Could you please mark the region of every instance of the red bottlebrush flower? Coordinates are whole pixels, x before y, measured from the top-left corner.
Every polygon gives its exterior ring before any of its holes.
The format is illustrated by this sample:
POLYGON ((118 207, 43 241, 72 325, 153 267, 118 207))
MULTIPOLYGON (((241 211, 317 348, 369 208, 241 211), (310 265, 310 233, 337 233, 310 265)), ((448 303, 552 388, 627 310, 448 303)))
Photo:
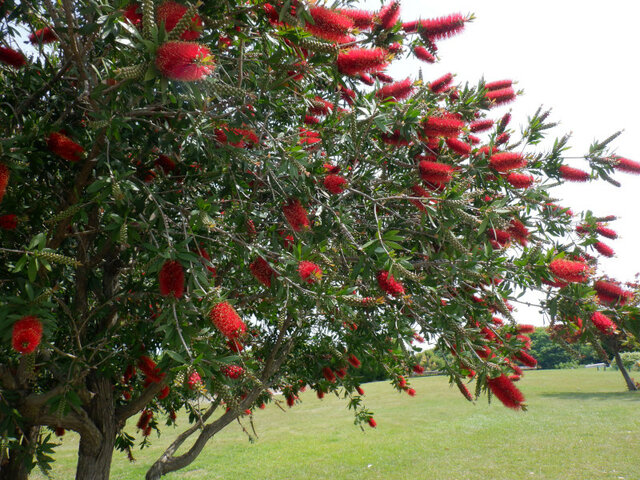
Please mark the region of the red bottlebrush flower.
POLYGON ((376 95, 379 99, 384 100, 390 98, 395 101, 400 100, 407 98, 411 96, 414 90, 413 83, 410 78, 406 78, 405 80, 398 82, 393 83, 382 88, 376 91, 376 95))
POLYGON ((505 89, 494 90, 488 91, 485 95, 486 98, 492 102, 490 107, 496 106, 508 103, 512 101, 516 98, 516 94, 512 88, 503 88, 505 89))
POLYGON ((501 119, 498 125, 498 132, 500 132, 504 130, 509 123, 511 119, 511 115, 510 113, 506 113, 501 119))
POLYGON ((6 191, 10 176, 10 172, 8 168, 5 164, 0 163, 0 201, 1 203, 6 191))
POLYGON ((347 374, 347 372, 346 367, 341 367, 335 371, 336 376, 341 379, 343 379, 347 374))
POLYGON ((511 239, 511 235, 506 231, 498 229, 487 229, 487 233, 488 237, 498 243, 502 247, 508 245, 511 239))
POLYGON ((589 266, 583 262, 561 259, 555 259, 550 263, 549 268, 552 274, 556 277, 566 282, 575 282, 582 283, 587 281, 590 270, 589 266))
POLYGON ((526 246, 528 243, 529 231, 520 220, 516 219, 512 219, 509 226, 507 230, 511 237, 518 241, 522 246, 526 246))
POLYGON ((570 167, 563 164, 559 169, 560 176, 564 179, 568 181, 579 182, 584 182, 588 181, 590 177, 589 173, 579 169, 570 167))
POLYGON ((354 355, 352 354, 348 356, 347 361, 349 363, 355 368, 359 368, 361 367, 361 363, 360 360, 354 355))
POLYGON ((619 236, 618 235, 615 231, 602 225, 603 224, 597 224, 596 233, 607 238, 611 239, 615 239, 619 236))
POLYGON ((422 46, 418 46, 413 49, 413 52, 416 57, 421 60, 428 63, 435 63, 436 59, 436 57, 430 53, 428 49, 422 46))
POLYGON ((316 117, 311 115, 305 115, 303 122, 308 125, 312 125, 317 124, 321 121, 316 117))
POLYGON ((434 93, 440 93, 444 92, 448 89, 450 85, 453 80, 453 74, 448 73, 443 76, 435 80, 429 84, 429 89, 434 93))
POLYGON ((340 89, 341 98, 349 105, 353 105, 355 98, 356 94, 355 91, 347 87, 341 86, 340 89))
POLYGON ((512 80, 498 80, 500 81, 496 81, 490 82, 485 84, 485 89, 489 90, 490 91, 498 90, 507 88, 512 87, 512 80))
POLYGON ((470 131, 475 133, 484 131, 488 130, 492 128, 494 124, 494 121, 490 119, 481 119, 483 120, 478 120, 471 123, 469 126, 470 131))
POLYGON ((316 392, 317 398, 319 399, 323 399, 325 395, 325 393, 322 389, 318 388, 316 392))
POLYGON ((452 179, 452 175, 454 170, 452 166, 445 164, 423 160, 419 164, 420 175, 423 181, 435 184, 437 185, 449 183, 452 179))
POLYGON ((84 149, 61 132, 52 132, 47 139, 47 146, 55 154, 64 159, 72 162, 76 162, 80 160, 84 149))
POLYGON ((307 230, 310 225, 306 210, 302 206, 299 200, 292 197, 287 203, 283 205, 282 209, 286 219, 294 231, 300 231, 307 230))
POLYGON ((136 375, 137 371, 134 365, 128 365, 123 375, 123 383, 127 384, 136 375))
POLYGON ((369 86, 373 86, 375 82, 371 76, 366 74, 359 74, 358 79, 363 83, 369 86))
POLYGON ((330 102, 325 100, 318 96, 315 96, 311 103, 313 103, 309 109, 309 113, 313 115, 319 115, 323 116, 325 115, 329 115, 334 108, 334 104, 330 102))
POLYGON ((616 163, 613 164, 613 167, 618 170, 634 174, 640 174, 640 162, 635 161, 628 159, 620 157, 615 157, 616 163))
POLYGON ((263 410, 266 409, 266 406, 264 402, 260 404, 259 407, 259 408, 263 410))
POLYGON ((408 146, 410 142, 406 139, 402 137, 399 130, 394 130, 393 134, 381 134, 380 138, 384 143, 388 145, 399 146, 408 146))
POLYGON ((29 41, 34 45, 39 43, 44 44, 52 43, 58 40, 58 38, 54 31, 50 27, 46 27, 38 30, 34 33, 29 36, 29 41))
POLYGON ((155 376, 159 371, 156 364, 152 359, 145 355, 142 355, 138 360, 138 366, 143 373, 148 376, 155 376))
POLYGON ((132 24, 137 27, 141 25, 143 16, 140 7, 139 3, 131 3, 125 8, 123 12, 123 16, 132 24))
POLYGON ((403 50, 402 46, 397 42, 393 43, 387 47, 389 53, 395 55, 397 55, 403 52, 403 50))
POLYGON ((524 167, 527 165, 527 161, 520 153, 512 152, 502 152, 493 154, 489 160, 490 167, 499 172, 506 172, 515 169, 524 167))
POLYGON ((41 341, 43 329, 42 324, 36 316, 25 316, 14 323, 12 331, 12 345, 13 349, 22 354, 28 354, 33 352, 37 348, 41 341))
POLYGON ((389 4, 385 5, 380 11, 378 15, 382 29, 389 29, 394 26, 397 22, 400 14, 400 2, 396 0, 392 0, 389 4))
POLYGON ((19 68, 23 66, 27 63, 25 56, 20 52, 7 47, 0 46, 0 62, 14 67, 19 68))
POLYGON ((412 397, 415 397, 416 393, 416 392, 413 388, 409 388, 407 391, 407 394, 412 397))
POLYGON ((245 371, 241 366, 235 365, 223 365, 220 370, 223 375, 231 379, 237 379, 241 377, 245 371))
POLYGON ((467 387, 463 383, 458 380, 456 380, 456 384, 463 395, 468 401, 473 401, 473 397, 467 387))
POLYGON ((172 409, 169 413, 169 417, 171 420, 171 421, 175 423, 177 417, 176 414, 175 410, 172 409))
POLYGON ((492 317, 492 321, 495 325, 502 326, 504 323, 504 321, 498 317, 494 317, 496 316, 492 317))
POLYGON ((615 254, 614 250, 609 246, 605 244, 602 242, 598 242, 594 244, 594 248, 602 255, 608 257, 613 257, 615 254))
POLYGON ((380 289, 393 296, 397 297, 404 294, 405 292, 403 285, 395 280, 395 278, 386 271, 380 271, 377 275, 377 279, 380 289))
POLYGON ((143 410, 136 425, 139 430, 146 430, 149 425, 149 423, 153 417, 153 412, 149 410, 143 410))
POLYGON ((314 283, 322 278, 322 271, 320 267, 314 263, 309 261, 301 261, 298 266, 298 271, 303 281, 310 284, 314 283))
POLYGON ((165 262, 160 270, 158 279, 159 281, 160 292, 162 296, 167 296, 172 295, 176 298, 181 298, 184 292, 184 271, 182 265, 177 261, 173 260, 169 260, 165 262))
POLYGON ((365 395, 365 393, 363 389, 359 386, 356 386, 356 390, 360 396, 365 395))
POLYGON ((598 330, 607 335, 612 335, 615 331, 617 329, 617 325, 608 317, 600 312, 594 312, 591 317, 591 321, 598 330))
POLYGON ((366 49, 364 48, 354 48, 338 54, 337 61, 338 70, 343 74, 351 76, 355 76, 363 73, 383 70, 388 64, 387 58, 389 53, 383 48, 366 49))
POLYGON ((487 383, 492 392, 506 407, 518 410, 522 408, 522 405, 525 400, 523 395, 513 383, 503 374, 501 376, 488 380, 487 383))
POLYGON ((15 230, 17 227, 18 222, 17 221, 17 216, 14 214, 6 214, 8 215, 4 215, 0 216, 0 228, 6 230, 15 230))
POLYGON ((323 167, 328 174, 337 174, 341 171, 341 167, 336 165, 333 165, 329 163, 325 163, 324 165, 323 163, 323 167))
POLYGON ((354 26, 360 30, 370 30, 373 26, 374 14, 369 11, 354 9, 339 9, 339 13, 349 18, 353 21, 354 26))
POLYGON ((623 290, 618 284, 610 281, 600 280, 595 282, 593 287, 596 291, 600 302, 608 304, 615 304, 624 305, 633 295, 631 292, 623 290))
POLYGON ((272 287, 271 286, 272 279, 276 276, 276 272, 269 266, 268 262, 261 257, 257 257, 249 266, 250 271, 253 276, 261 283, 268 288, 272 287))
POLYGON ((406 385, 406 379, 402 376, 398 376, 397 381, 398 379, 398 384, 399 388, 404 388, 406 385))
POLYGON ((497 145, 501 145, 508 142, 510 138, 510 135, 506 132, 501 134, 496 138, 495 143, 497 145))
POLYGON ((187 385, 190 390, 194 390, 196 387, 202 383, 202 381, 201 377, 198 372, 193 372, 189 377, 187 381, 187 385))
POLYGON ((354 26, 354 21, 349 17, 343 14, 338 10, 334 10, 322 7, 313 7, 308 10, 314 21, 315 24, 307 23, 304 28, 313 35, 320 38, 339 43, 348 43, 356 40, 348 33, 354 26))
POLYGON ((372 428, 376 428, 377 427, 377 423, 373 417, 369 417, 367 421, 368 425, 372 428))
POLYGON ((323 367, 322 369, 322 373, 326 380, 331 383, 335 383, 336 381, 336 377, 334 373, 330 367, 323 367))
POLYGON ((170 391, 170 387, 165 385, 157 396, 158 400, 162 400, 164 399, 169 395, 170 391))
POLYGON ((230 350, 237 353, 243 351, 244 347, 239 341, 233 339, 227 341, 227 345, 230 350))
POLYGON ((65 429, 61 427, 56 427, 58 428, 55 428, 54 432, 57 437, 61 437, 65 435, 65 429))
MULTIPOLYGON (((203 248, 201 243, 201 245, 197 248, 197 252, 205 261, 210 262, 211 258, 208 252, 203 248)), ((209 272, 211 272, 212 276, 217 276, 217 272, 216 268, 205 264, 206 267, 209 272)))
POLYGON ((447 146, 452 150, 460 155, 465 156, 469 155, 472 150, 470 145, 454 137, 446 139, 447 146))
POLYGON ((532 356, 526 352, 525 351, 521 351, 516 354, 515 353, 515 358, 523 364, 532 368, 534 368, 537 364, 537 360, 532 356))
POLYGON ((463 30, 466 19, 460 14, 453 14, 448 16, 426 20, 421 20, 416 23, 415 27, 411 26, 404 28, 409 33, 416 31, 420 33, 423 38, 430 41, 447 38, 456 34, 463 30))
POLYGON ((176 163, 169 157, 165 155, 159 155, 155 161, 155 165, 160 168, 161 168, 165 175, 168 175, 176 169, 176 163))
MULTIPOLYGON (((188 9, 187 6, 171 1, 167 1, 158 6, 157 11, 157 21, 159 24, 164 22, 166 32, 171 32, 182 18, 188 9)), ((203 23, 200 17, 197 14, 192 17, 189 27, 180 37, 182 40, 189 41, 197 39, 200 35, 200 31, 202 27, 203 23)))
POLYGON ((209 313, 209 317, 218 330, 227 338, 233 340, 246 332, 246 326, 233 307, 226 302, 221 302, 214 306, 209 313))
POLYGON ((519 173, 511 172, 506 177, 506 181, 510 184, 517 189, 527 189, 533 184, 534 180, 534 176, 519 173))
POLYGON ((416 332, 414 332, 413 335, 414 340, 419 343, 424 343, 425 341, 424 337, 423 337, 419 334, 416 332))
POLYGON ((163 43, 157 50, 155 64, 160 73, 167 78, 174 80, 191 82, 199 80, 213 72, 214 66, 212 62, 210 50, 206 47, 196 43, 176 41, 163 43))
POLYGON ((415 364, 412 369, 414 373, 418 374, 419 375, 423 374, 425 371, 424 367, 418 364, 415 364))
POLYGON ((327 191, 333 194, 339 194, 343 192, 346 184, 347 184, 347 180, 343 177, 339 175, 330 174, 325 177, 323 183, 324 186, 327 191))
POLYGON ((458 137, 465 122, 453 117, 429 117, 424 124, 423 131, 423 135, 434 137, 440 136, 447 137, 458 137))

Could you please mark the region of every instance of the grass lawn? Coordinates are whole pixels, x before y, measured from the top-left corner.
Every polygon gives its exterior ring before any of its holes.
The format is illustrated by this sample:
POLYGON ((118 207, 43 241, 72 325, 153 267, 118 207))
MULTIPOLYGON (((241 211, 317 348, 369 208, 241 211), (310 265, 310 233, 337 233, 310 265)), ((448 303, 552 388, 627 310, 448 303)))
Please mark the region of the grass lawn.
MULTIPOLYGON (((379 427, 362 431, 353 425, 353 416, 342 401, 334 397, 317 400, 313 391, 302 394, 302 403, 284 412, 272 405, 255 413, 255 424, 259 439, 252 445, 235 423, 212 439, 198 459, 185 470, 163 477, 169 479, 250 479, 265 480, 302 479, 306 480, 351 479, 508 480, 531 479, 567 480, 640 480, 640 393, 626 392, 620 373, 581 369, 527 372, 519 386, 527 397, 529 412, 516 412, 506 409, 497 400, 489 406, 485 397, 474 406, 463 399, 456 388, 450 388, 445 377, 415 378, 411 385, 419 392, 415 398, 396 393, 386 382, 364 384, 366 405, 374 412, 379 427)), ((142 479, 148 467, 180 430, 170 429, 148 449, 134 451, 137 461, 130 464, 123 453, 115 452, 111 478, 119 480, 142 479)), ((77 436, 68 432, 57 452, 52 478, 66 480, 74 477, 77 436)), ((34 479, 45 479, 40 474, 33 474, 34 479)))

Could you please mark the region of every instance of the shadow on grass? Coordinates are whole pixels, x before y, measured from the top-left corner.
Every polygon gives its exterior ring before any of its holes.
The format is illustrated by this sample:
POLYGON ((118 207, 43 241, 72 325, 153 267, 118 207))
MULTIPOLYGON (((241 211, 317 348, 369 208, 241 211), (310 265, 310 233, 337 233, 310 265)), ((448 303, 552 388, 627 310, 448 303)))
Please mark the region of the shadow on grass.
POLYGON ((569 392, 547 393, 543 393, 539 394, 540 397, 544 397, 560 399, 575 400, 600 400, 604 401, 617 400, 623 400, 640 402, 640 391, 622 391, 620 392, 569 392))

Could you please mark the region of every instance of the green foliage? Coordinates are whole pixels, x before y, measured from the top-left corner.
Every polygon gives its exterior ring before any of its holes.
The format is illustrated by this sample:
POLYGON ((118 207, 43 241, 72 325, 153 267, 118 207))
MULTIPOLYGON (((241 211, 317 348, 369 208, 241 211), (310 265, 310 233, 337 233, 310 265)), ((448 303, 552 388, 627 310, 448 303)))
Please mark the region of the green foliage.
POLYGON ((544 369, 553 369, 574 368, 581 365, 601 362, 601 360, 589 345, 582 344, 563 347, 551 339, 546 329, 537 327, 534 333, 530 334, 531 342, 531 347, 530 354, 538 360, 538 367, 544 369))

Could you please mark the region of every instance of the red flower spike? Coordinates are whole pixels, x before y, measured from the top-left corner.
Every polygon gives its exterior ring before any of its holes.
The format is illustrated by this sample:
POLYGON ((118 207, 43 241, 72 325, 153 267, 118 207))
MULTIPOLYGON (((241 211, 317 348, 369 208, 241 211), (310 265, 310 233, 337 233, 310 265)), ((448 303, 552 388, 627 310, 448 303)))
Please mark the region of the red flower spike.
POLYGON ((322 278, 322 271, 320 267, 314 263, 309 261, 301 261, 298 266, 298 271, 302 280, 309 284, 314 283, 322 278))
POLYGON ((369 30, 373 27, 374 15, 372 12, 363 10, 353 9, 339 9, 339 13, 349 18, 353 21, 354 26, 360 30, 369 30))
POLYGON ((447 146, 453 151, 459 154, 459 155, 466 156, 470 154, 472 149, 470 145, 454 137, 446 139, 447 146))
POLYGON ((363 389, 360 386, 356 386, 356 390, 358 394, 362 396, 363 395, 365 395, 365 393, 363 389))
POLYGON ((410 78, 406 78, 405 80, 398 82, 393 83, 382 88, 376 91, 376 97, 382 100, 391 99, 395 101, 405 99, 409 97, 413 94, 414 90, 413 83, 410 78))
POLYGON ((160 270, 158 278, 161 296, 167 296, 172 295, 176 298, 182 298, 184 291, 184 271, 180 262, 173 260, 169 260, 165 262, 160 270))
POLYGON ((310 224, 306 211, 302 206, 299 200, 292 197, 287 203, 283 205, 282 209, 286 219, 294 231, 298 232, 309 229, 310 224))
POLYGON ((241 377, 245 372, 244 368, 237 365, 223 365, 220 370, 222 374, 228 378, 233 379, 237 379, 241 377))
POLYGON ((453 80, 453 74, 448 73, 443 76, 435 80, 429 84, 429 89, 434 93, 440 93, 444 92, 448 89, 450 85, 453 80))
POLYGON ((602 255, 608 257, 613 257, 615 254, 614 250, 609 246, 605 244, 602 242, 598 242, 593 245, 596 250, 602 255))
POLYGON ((309 113, 313 115, 318 115, 322 116, 329 115, 334 108, 334 104, 330 102, 325 100, 318 96, 315 96, 312 102, 312 106, 309 109, 309 113))
POLYGON ((432 64, 436 62, 436 57, 430 53, 428 49, 422 46, 418 46, 413 49, 413 53, 418 59, 423 61, 427 63, 431 63, 432 64))
POLYGON ((344 190, 346 184, 347 186, 347 180, 343 177, 339 175, 329 174, 324 179, 323 184, 326 190, 332 194, 336 195, 342 193, 344 190))
POLYGON ((20 52, 7 47, 0 46, 0 62, 13 67, 19 68, 27 64, 26 57, 20 52))
POLYGON ((404 294, 405 292, 403 285, 395 280, 395 278, 386 271, 380 271, 377 275, 377 279, 380 289, 384 291, 390 295, 397 297, 404 294))
POLYGON ((391 28, 397 23, 400 13, 400 2, 396 0, 392 0, 389 4, 385 5, 380 11, 378 15, 380 19, 381 28, 386 30, 391 28))
POLYGON ((500 377, 487 380, 487 384, 492 392, 506 407, 518 410, 522 408, 522 405, 525 400, 523 395, 512 382, 503 373, 500 377))
POLYGON ((566 282, 573 282, 582 283, 588 281, 589 267, 586 263, 563 259, 554 259, 549 265, 549 269, 554 276, 566 282))
POLYGON ((176 163, 169 157, 165 155, 159 155, 155 161, 155 165, 161 169, 165 175, 168 175, 176 169, 176 163))
POLYGON ((0 228, 6 230, 14 230, 16 229, 18 224, 17 217, 15 214, 6 214, 8 215, 4 215, 0 216, 0 228))
POLYGON ((590 177, 589 173, 579 169, 563 165, 559 169, 560 176, 564 179, 568 181, 579 182, 584 182, 588 181, 590 177))
POLYGON ((615 169, 629 173, 636 174, 640 174, 640 162, 635 161, 628 159, 620 157, 615 157, 616 163, 612 164, 615 169))
POLYGON ((487 229, 487 234, 491 240, 493 240, 499 244, 499 246, 503 247, 508 245, 511 239, 511 235, 506 231, 498 229, 487 229))
POLYGON ((149 357, 143 354, 138 360, 138 366, 143 373, 148 376, 155 376, 159 371, 155 362, 149 357))
MULTIPOLYGON (((143 410, 136 425, 139 430, 143 430, 144 431, 148 429, 149 423, 153 417, 153 412, 149 410, 143 410)), ((145 437, 149 435, 145 433, 145 437)))
POLYGON ((157 50, 155 64, 160 73, 167 78, 174 80, 190 82, 200 80, 211 73, 214 69, 211 59, 211 53, 208 48, 200 44, 188 42, 173 41, 162 44, 157 50))
POLYGON ((46 27, 36 31, 36 32, 30 35, 29 38, 30 43, 35 45, 40 43, 43 44, 47 44, 52 43, 58 40, 58 37, 50 27, 46 27))
POLYGON ((360 74, 358 77, 359 80, 363 83, 369 86, 373 86, 375 82, 371 76, 367 74, 360 74))
POLYGON ((373 428, 375 428, 377 427, 377 423, 373 417, 370 417, 367 421, 368 425, 373 428))
POLYGON ((431 41, 448 38, 458 33, 464 29, 465 18, 460 14, 454 14, 443 17, 426 20, 420 20, 416 22, 410 22, 402 26, 407 33, 418 32, 426 40, 431 41))
POLYGON ((221 302, 214 306, 209 313, 209 317, 218 330, 226 337, 231 340, 235 339, 246 332, 246 326, 233 307, 226 302, 221 302))
POLYGON ((52 132, 47 139, 47 146, 53 153, 64 159, 72 162, 76 162, 80 160, 84 151, 83 148, 61 132, 52 132))
POLYGON ((511 237, 518 241, 522 246, 526 246, 528 243, 529 231, 521 221, 517 219, 512 219, 509 226, 507 230, 511 237))
POLYGON ((323 399, 325 395, 325 392, 320 389, 319 388, 316 392, 316 393, 318 399, 323 399))
POLYGON ((483 120, 478 120, 473 122, 469 125, 469 129, 470 131, 475 133, 484 131, 488 130, 492 128, 494 124, 494 121, 490 119, 481 119, 483 120))
POLYGON ((338 10, 334 10, 323 7, 311 7, 309 12, 314 21, 314 24, 306 23, 304 27, 308 32, 317 37, 327 40, 339 43, 348 43, 356 40, 348 33, 355 26, 353 20, 349 17, 343 14, 338 10))
POLYGON ((166 398, 169 395, 170 391, 170 387, 165 385, 157 396, 158 400, 162 400, 166 398))
POLYGON ((425 371, 424 367, 418 364, 417 364, 412 367, 413 372, 419 375, 423 374, 425 371))
POLYGON ((336 381, 336 377, 334 373, 330 367, 323 367, 322 369, 322 373, 326 380, 331 383, 335 383, 336 381))
POLYGON ((467 387, 463 383, 458 380, 457 379, 456 384, 463 395, 468 401, 473 401, 473 397, 467 387))
POLYGON ((533 184, 534 180, 534 176, 519 173, 511 172, 506 177, 506 181, 510 184, 517 189, 527 189, 533 184))
POLYGON ((347 372, 346 367, 341 367, 335 371, 336 376, 341 379, 344 379, 347 374, 347 372))
MULTIPOLYGON (((164 23, 166 32, 171 32, 182 18, 188 10, 187 6, 171 1, 167 1, 158 6, 157 11, 157 20, 158 24, 164 23)), ((200 17, 197 14, 192 17, 190 27, 180 37, 181 40, 189 41, 197 39, 200 35, 200 31, 202 27, 203 23, 200 17)))
POLYGON ((598 224, 596 229, 596 233, 607 238, 611 239, 615 239, 619 236, 618 235, 615 231, 606 227, 601 224, 598 224))
POLYGON ((308 125, 314 125, 319 123, 320 121, 321 120, 316 117, 311 115, 305 115, 303 122, 308 125))
POLYGON ((10 171, 5 164, 0 163, 0 201, 1 203, 6 191, 10 176, 10 171))
POLYGON ((532 368, 536 367, 537 363, 537 360, 532 356, 525 351, 521 351, 516 354, 515 353, 515 358, 523 364, 527 366, 532 368))
POLYGON ((450 117, 429 117, 424 124, 423 133, 426 136, 435 137, 439 136, 448 137, 458 137, 464 124, 465 123, 456 118, 450 117))
POLYGON ((12 330, 12 345, 13 349, 22 354, 28 354, 33 352, 39 345, 42 337, 43 329, 42 323, 40 321, 36 316, 25 316, 14 323, 12 330))
POLYGON ((387 47, 390 54, 397 55, 403 52, 403 50, 402 46, 397 42, 393 43, 387 47))
POLYGON ((337 61, 338 70, 343 74, 352 76, 356 76, 363 73, 383 70, 388 64, 388 52, 382 48, 367 49, 363 48, 354 48, 338 54, 337 61))
POLYGON ((406 387, 406 379, 402 376, 398 376, 397 381, 398 379, 398 384, 399 388, 403 388, 406 387))
POLYGON ((198 385, 202 384, 202 380, 201 377, 198 372, 193 372, 189 377, 187 381, 188 388, 193 391, 198 385))
POLYGON ((520 153, 514 152, 502 152, 500 153, 495 153, 490 157, 489 162, 490 167, 499 172, 506 172, 510 170, 526 167, 527 161, 520 153))
POLYGON ((503 89, 488 91, 485 95, 486 98, 492 102, 489 108, 496 106, 508 103, 516 99, 516 95, 512 87, 503 89))
POLYGON ((608 317, 600 312, 594 312, 591 318, 591 322, 593 323, 596 328, 606 335, 613 335, 618 326, 608 317))
POLYGON ((347 361, 349 363, 355 368, 359 368, 361 367, 361 363, 360 360, 354 355, 352 354, 348 356, 347 361))
POLYGON ((500 81, 496 81, 490 82, 485 84, 485 89, 491 91, 503 89, 507 88, 512 87, 512 80, 498 80, 500 81))
POLYGON ((510 135, 506 132, 501 134, 496 138, 495 143, 496 145, 500 145, 504 144, 508 142, 510 138, 510 135))
POLYGON ((393 77, 382 72, 375 72, 377 73, 372 73, 372 77, 384 83, 393 83, 394 81, 393 77))
POLYGON ((407 391, 407 394, 412 397, 415 397, 416 393, 416 392, 413 388, 409 388, 407 391))
POLYGON ((139 3, 131 3, 125 8, 123 12, 123 16, 132 24, 137 27, 141 26, 143 17, 139 3))
POLYGON ((420 175, 423 181, 435 184, 437 185, 449 183, 452 179, 454 168, 450 165, 423 160, 419 164, 420 175))
POLYGON ((261 257, 257 257, 249 266, 250 271, 253 276, 261 283, 268 288, 270 288, 272 279, 277 275, 275 271, 269 266, 268 262, 261 257))

